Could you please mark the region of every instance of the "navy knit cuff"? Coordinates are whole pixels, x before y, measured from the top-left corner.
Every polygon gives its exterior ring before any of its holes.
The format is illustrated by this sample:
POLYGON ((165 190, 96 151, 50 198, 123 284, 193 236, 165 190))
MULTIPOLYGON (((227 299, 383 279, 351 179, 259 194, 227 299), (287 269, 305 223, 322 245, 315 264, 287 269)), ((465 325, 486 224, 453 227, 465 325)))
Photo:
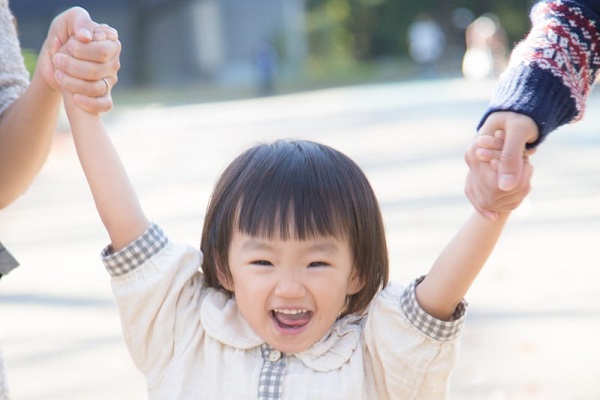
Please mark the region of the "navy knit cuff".
POLYGON ((573 120, 578 114, 575 101, 571 96, 570 90, 562 83, 561 79, 553 75, 550 71, 522 64, 505 72, 495 89, 488 109, 477 127, 478 131, 489 115, 498 111, 510 111, 520 113, 531 117, 537 124, 539 131, 539 136, 536 142, 527 146, 530 148, 535 147, 541 143, 551 131, 573 120))

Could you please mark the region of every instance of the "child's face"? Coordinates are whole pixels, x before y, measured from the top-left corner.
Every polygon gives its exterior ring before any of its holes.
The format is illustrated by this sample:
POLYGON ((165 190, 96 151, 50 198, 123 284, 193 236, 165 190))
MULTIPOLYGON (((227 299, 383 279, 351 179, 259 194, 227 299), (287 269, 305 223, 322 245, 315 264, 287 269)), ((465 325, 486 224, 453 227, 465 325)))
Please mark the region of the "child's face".
POLYGON ((255 237, 237 232, 233 236, 229 250, 229 265, 234 283, 220 282, 223 286, 234 293, 240 311, 255 332, 274 348, 286 353, 296 353, 306 350, 325 335, 344 308, 346 297, 359 291, 362 285, 356 275, 351 248, 347 240, 343 240, 328 236, 322 236, 305 240, 286 240, 255 237))

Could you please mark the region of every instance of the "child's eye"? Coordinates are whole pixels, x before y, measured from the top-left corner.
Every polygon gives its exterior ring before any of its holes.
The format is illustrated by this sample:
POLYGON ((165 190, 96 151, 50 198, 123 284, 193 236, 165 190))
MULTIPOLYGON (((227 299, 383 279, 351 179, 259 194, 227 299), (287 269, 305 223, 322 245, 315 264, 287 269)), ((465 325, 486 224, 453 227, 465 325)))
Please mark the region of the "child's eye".
POLYGON ((254 260, 256 261, 252 261, 250 264, 262 266, 272 266, 272 263, 270 261, 264 260, 254 260))
POLYGON ((311 262, 308 266, 309 268, 320 267, 325 267, 330 266, 330 264, 326 262, 320 261, 314 261, 316 262, 311 262))

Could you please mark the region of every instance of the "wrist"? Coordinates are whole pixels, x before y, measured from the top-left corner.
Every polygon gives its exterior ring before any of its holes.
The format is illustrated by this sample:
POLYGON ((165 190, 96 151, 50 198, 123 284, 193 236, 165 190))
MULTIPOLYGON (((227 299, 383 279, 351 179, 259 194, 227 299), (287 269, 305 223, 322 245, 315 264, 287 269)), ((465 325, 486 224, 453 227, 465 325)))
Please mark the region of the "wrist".
POLYGON ((47 65, 48 60, 44 60, 39 62, 34 72, 30 82, 29 91, 36 93, 37 96, 43 97, 49 100, 61 100, 60 86, 54 77, 54 67, 51 65, 47 65))
POLYGON ((502 223, 506 221, 511 214, 512 210, 504 211, 479 210, 478 210, 473 214, 477 214, 477 218, 486 220, 490 223, 502 223))

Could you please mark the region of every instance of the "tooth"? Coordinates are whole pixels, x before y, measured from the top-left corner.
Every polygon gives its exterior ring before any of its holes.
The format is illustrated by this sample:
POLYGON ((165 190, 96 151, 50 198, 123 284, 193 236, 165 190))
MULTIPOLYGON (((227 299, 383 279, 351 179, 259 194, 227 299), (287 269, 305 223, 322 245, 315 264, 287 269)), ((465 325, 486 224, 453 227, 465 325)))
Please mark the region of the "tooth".
POLYGON ((274 309, 275 312, 284 314, 293 315, 307 312, 307 311, 303 309, 301 310, 280 309, 274 309))

